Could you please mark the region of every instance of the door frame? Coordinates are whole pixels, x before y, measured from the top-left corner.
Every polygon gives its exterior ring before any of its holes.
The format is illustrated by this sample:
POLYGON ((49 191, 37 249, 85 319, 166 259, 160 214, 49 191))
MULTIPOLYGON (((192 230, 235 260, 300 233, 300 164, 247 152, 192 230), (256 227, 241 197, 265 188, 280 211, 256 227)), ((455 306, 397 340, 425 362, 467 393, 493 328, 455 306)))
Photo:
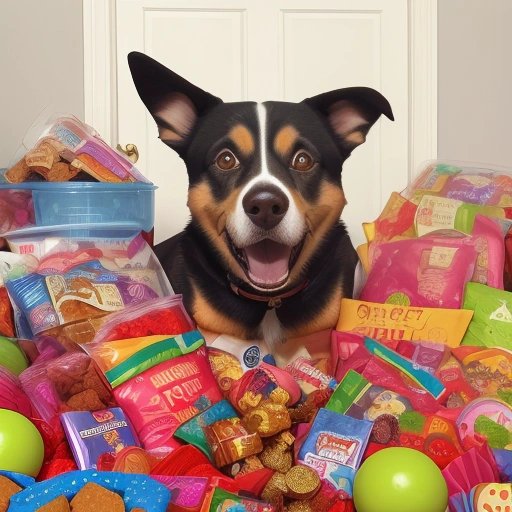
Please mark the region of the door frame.
MULTIPOLYGON (((437 158, 437 109, 438 105, 437 90, 438 83, 437 78, 437 0, 408 0, 409 78, 409 146, 408 150, 409 170, 409 178, 413 177, 420 164, 426 160, 437 158)), ((84 121, 95 128, 107 142, 114 146, 119 143, 115 120, 117 116, 116 7, 116 0, 83 0, 84 85, 84 121)))

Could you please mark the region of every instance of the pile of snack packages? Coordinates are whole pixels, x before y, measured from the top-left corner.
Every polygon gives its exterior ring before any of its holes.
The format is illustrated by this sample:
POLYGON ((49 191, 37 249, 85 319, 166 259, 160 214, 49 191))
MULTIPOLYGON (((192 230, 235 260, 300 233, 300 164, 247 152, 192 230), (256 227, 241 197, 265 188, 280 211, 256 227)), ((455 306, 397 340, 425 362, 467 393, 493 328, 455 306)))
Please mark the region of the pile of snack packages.
MULTIPOLYGON (((132 164, 102 141, 93 130, 69 116, 56 119, 20 161, 4 172, 0 186, 1 217, 0 234, 8 243, 0 255, 0 406, 30 418, 44 440, 44 459, 38 474, 26 475, 0 470, 0 510, 57 512, 63 510, 242 512, 353 511, 352 486, 358 468, 370 454, 390 446, 411 447, 429 456, 442 471, 448 486, 450 511, 481 511, 481 500, 512 495, 512 291, 512 216, 512 173, 473 167, 430 162, 402 194, 393 193, 378 220, 363 225, 368 243, 358 249, 366 278, 356 299, 343 299, 338 323, 331 336, 331 358, 318 360, 303 355, 278 368, 273 358, 256 352, 240 360, 236 355, 208 346, 168 281, 151 248, 150 229, 128 215, 122 219, 46 224, 37 214, 41 194, 64 184, 74 187, 45 208, 56 212, 71 193, 103 190, 107 184, 149 185, 132 164)), ((114 205, 120 202, 115 190, 107 189, 114 205)))

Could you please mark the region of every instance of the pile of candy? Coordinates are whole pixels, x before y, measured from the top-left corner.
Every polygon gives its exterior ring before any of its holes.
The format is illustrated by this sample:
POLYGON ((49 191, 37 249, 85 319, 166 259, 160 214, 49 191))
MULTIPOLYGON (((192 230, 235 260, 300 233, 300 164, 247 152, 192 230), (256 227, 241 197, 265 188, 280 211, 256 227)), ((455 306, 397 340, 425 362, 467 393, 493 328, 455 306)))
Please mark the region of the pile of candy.
MULTIPOLYGON (((16 231, 6 235, 11 252, 1 253, 0 336, 0 417, 0 468, 0 510, 70 510, 240 512, 354 511, 371 511, 358 496, 356 479, 362 462, 389 447, 412 448, 442 472, 452 511, 507 510, 512 488, 512 336, 508 335, 512 325, 512 253, 508 235, 512 216, 512 175, 432 163, 402 195, 394 193, 378 220, 364 226, 369 243, 358 249, 367 275, 357 299, 343 299, 338 324, 331 334, 331 357, 319 360, 305 353, 277 367, 272 356, 243 358, 208 345, 169 284, 148 243, 132 228, 106 234, 86 228, 71 233, 61 226, 41 232, 16 231), (15 451, 2 449, 11 434, 15 451)), ((46 140, 8 176, 34 173, 53 153, 46 140)), ((69 169, 88 170, 63 154, 69 169)))

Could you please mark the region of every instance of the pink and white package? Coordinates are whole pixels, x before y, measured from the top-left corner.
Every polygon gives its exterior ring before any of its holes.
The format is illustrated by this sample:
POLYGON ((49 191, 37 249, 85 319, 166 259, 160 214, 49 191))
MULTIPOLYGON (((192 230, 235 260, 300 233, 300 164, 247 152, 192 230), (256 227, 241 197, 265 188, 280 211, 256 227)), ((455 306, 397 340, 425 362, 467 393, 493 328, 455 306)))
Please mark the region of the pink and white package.
POLYGON ((114 395, 118 404, 125 412, 131 421, 141 443, 144 448, 156 455, 165 455, 180 445, 173 437, 175 430, 184 422, 223 398, 210 367, 205 347, 203 346, 192 353, 165 361, 133 378, 115 388, 114 395))
POLYGON ((457 309, 461 306, 465 285, 473 275, 477 254, 473 239, 469 237, 444 237, 432 235, 427 235, 419 238, 403 240, 381 244, 375 249, 375 259, 366 283, 361 293, 360 299, 365 301, 425 307, 450 308, 457 309))

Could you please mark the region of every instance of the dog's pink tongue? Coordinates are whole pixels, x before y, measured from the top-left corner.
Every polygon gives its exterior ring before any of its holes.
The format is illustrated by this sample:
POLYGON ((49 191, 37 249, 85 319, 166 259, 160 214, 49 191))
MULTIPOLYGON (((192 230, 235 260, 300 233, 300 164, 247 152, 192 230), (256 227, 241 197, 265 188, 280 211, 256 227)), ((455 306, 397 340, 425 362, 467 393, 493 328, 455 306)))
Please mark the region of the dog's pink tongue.
POLYGON ((288 276, 289 268, 288 266, 291 252, 291 248, 267 239, 245 248, 245 253, 249 268, 249 277, 255 282, 266 286, 282 282, 288 276))

